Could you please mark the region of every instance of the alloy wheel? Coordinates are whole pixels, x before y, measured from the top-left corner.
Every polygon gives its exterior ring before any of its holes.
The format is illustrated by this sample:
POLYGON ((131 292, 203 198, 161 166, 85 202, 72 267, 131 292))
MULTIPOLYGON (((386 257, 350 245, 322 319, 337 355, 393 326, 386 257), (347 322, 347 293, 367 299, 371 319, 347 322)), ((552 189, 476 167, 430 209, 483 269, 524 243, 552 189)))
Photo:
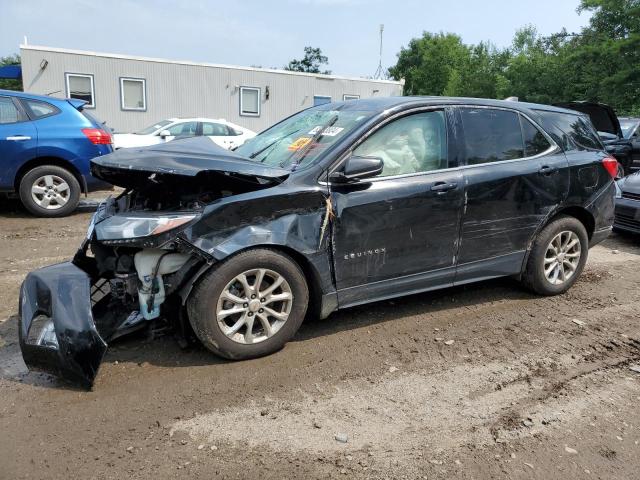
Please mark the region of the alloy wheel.
POLYGON ((66 181, 62 178, 56 175, 45 175, 36 179, 31 186, 31 194, 32 198, 37 205, 48 210, 56 210, 61 208, 66 205, 70 198, 71 190, 66 181))
POLYGON ((293 302, 293 295, 290 285, 282 275, 270 269, 254 269, 243 272, 230 281, 222 291, 217 303, 216 316, 219 327, 226 336, 237 343, 246 344, 255 344, 266 340, 276 334, 288 320, 293 302))
POLYGON ((544 273, 547 280, 554 285, 561 285, 573 277, 579 265, 581 256, 581 245, 579 237, 572 231, 562 231, 553 237, 546 250, 544 260, 544 273))

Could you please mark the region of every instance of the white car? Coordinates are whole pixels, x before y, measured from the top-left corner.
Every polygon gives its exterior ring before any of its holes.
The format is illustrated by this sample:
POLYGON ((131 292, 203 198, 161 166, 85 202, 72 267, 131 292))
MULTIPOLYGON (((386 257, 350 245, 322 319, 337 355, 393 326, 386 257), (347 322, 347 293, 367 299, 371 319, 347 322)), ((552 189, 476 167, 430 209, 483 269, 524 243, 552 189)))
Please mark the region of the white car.
POLYGON ((247 140, 255 136, 254 132, 222 119, 192 118, 170 118, 156 123, 136 133, 117 133, 113 135, 114 149, 147 146, 164 143, 177 138, 186 138, 196 136, 207 136, 215 143, 227 149, 231 149, 240 146, 247 140))

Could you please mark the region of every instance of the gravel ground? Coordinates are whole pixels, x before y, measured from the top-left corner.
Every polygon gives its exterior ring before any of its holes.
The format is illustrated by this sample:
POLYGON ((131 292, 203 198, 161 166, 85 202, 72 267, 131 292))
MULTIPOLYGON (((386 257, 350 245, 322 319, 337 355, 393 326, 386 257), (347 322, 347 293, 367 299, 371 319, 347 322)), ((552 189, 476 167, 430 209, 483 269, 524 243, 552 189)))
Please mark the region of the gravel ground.
POLYGON ((87 213, 51 220, 29 218, 11 201, 0 206, 0 479, 47 478, 251 478, 399 478, 621 479, 640 478, 640 374, 632 370, 640 361, 640 238, 615 235, 591 251, 585 274, 569 293, 547 299, 530 295, 512 280, 503 279, 433 292, 346 310, 321 321, 305 323, 294 340, 275 355, 250 361, 226 362, 197 347, 182 351, 172 337, 141 334, 111 344, 92 392, 74 389, 44 374, 26 372, 17 344, 16 317, 19 284, 29 270, 71 257, 83 237, 89 217, 87 213))

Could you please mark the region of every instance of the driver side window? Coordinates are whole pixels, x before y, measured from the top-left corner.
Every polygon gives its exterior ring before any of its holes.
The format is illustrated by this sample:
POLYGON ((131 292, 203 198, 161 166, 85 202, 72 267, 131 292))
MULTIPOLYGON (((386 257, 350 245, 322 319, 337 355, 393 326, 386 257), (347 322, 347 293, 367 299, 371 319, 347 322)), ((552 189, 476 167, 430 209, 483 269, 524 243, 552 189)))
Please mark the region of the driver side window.
POLYGON ((414 114, 395 120, 376 131, 353 151, 354 156, 371 156, 381 158, 385 164, 380 177, 425 172, 447 168, 447 136, 445 111, 439 110, 414 114))

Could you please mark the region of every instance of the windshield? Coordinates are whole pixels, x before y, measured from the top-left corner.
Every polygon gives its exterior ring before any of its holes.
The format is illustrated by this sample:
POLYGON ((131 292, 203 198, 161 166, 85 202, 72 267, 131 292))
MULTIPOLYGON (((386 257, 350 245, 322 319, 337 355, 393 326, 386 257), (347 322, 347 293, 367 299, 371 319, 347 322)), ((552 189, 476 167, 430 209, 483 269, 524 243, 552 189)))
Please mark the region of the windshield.
POLYGON ((327 149, 367 120, 372 116, 372 112, 348 110, 341 111, 342 105, 334 109, 329 109, 321 107, 305 110, 277 124, 248 141, 234 151, 256 162, 293 170, 310 164, 315 160, 327 149))
POLYGON ((172 123, 173 122, 168 120, 165 120, 158 122, 135 133, 139 135, 149 135, 154 133, 155 131, 172 123))
POLYGON ((622 132, 624 138, 630 138, 633 133, 636 126, 640 122, 637 120, 632 120, 630 119, 626 120, 620 119, 620 123, 622 132))

